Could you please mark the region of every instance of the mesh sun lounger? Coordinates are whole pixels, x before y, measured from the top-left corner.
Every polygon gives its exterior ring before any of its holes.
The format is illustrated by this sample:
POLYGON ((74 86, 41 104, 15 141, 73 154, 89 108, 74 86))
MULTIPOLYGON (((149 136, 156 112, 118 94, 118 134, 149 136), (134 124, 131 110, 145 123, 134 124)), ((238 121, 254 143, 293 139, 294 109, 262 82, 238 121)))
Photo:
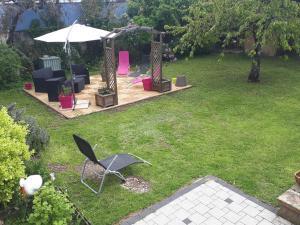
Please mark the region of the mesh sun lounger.
POLYGON ((148 162, 139 157, 132 154, 117 154, 110 156, 105 159, 101 160, 97 160, 95 153, 94 155, 94 150, 97 145, 95 145, 93 149, 90 144, 85 140, 76 135, 72 135, 81 153, 87 157, 84 163, 81 174, 81 182, 92 191, 97 194, 101 193, 102 188, 105 180, 105 176, 109 174, 115 175, 123 181, 125 181, 124 176, 118 171, 124 168, 133 164, 141 163, 145 163, 150 165, 152 164, 148 162), (98 165, 104 169, 104 173, 99 173, 95 172, 101 180, 98 190, 93 189, 92 187, 85 182, 85 172, 87 164, 90 161, 94 163, 94 164, 98 165))
POLYGON ((117 73, 119 75, 128 75, 129 71, 130 64, 129 63, 129 52, 127 51, 120 51, 119 54, 119 63, 117 73))

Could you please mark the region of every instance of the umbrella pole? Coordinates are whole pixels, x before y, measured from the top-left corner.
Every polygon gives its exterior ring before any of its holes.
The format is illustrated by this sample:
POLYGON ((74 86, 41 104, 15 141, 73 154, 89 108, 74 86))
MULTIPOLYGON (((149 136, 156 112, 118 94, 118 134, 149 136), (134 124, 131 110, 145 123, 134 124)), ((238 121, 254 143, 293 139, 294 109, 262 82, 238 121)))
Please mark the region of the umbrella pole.
POLYGON ((72 69, 71 54, 70 42, 68 40, 67 44, 68 62, 70 70, 71 76, 71 84, 72 88, 73 104, 73 109, 72 109, 74 112, 76 104, 76 99, 74 89, 74 77, 75 79, 72 69))
POLYGON ((66 42, 67 41, 66 45, 66 49, 68 54, 67 53, 68 57, 68 62, 70 67, 71 77, 72 92, 73 98, 73 111, 75 110, 76 102, 76 100, 74 88, 74 79, 75 79, 72 69, 72 62, 71 51, 69 39, 69 36, 74 24, 76 24, 78 20, 78 17, 73 23, 67 36, 66 42))

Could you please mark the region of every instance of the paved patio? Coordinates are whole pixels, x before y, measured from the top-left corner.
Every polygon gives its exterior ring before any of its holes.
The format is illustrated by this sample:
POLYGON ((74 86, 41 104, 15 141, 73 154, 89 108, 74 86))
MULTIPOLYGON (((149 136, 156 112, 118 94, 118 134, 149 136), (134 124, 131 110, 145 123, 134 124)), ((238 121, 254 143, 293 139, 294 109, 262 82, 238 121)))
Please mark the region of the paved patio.
POLYGON ((268 205, 261 202, 254 198, 243 193, 238 189, 215 177, 208 176, 179 191, 169 198, 144 210, 122 222, 121 225, 127 225, 131 224, 140 225, 194 225, 198 224, 209 225, 291 225, 291 223, 276 215, 276 209, 268 205))
POLYGON ((106 108, 103 108, 95 104, 95 92, 96 94, 98 89, 103 83, 99 75, 90 77, 91 83, 90 85, 86 85, 84 90, 80 93, 76 95, 76 99, 81 100, 90 100, 90 105, 88 109, 62 110, 59 108, 60 104, 57 102, 49 102, 47 93, 37 93, 33 90, 23 90, 27 93, 44 104, 51 109, 57 112, 63 116, 69 119, 76 118, 76 117, 93 113, 112 109, 135 103, 141 101, 149 99, 163 95, 179 91, 185 89, 192 87, 189 85, 185 87, 177 87, 172 84, 172 90, 168 92, 162 93, 157 92, 153 91, 144 91, 142 82, 132 85, 131 80, 133 80, 133 77, 125 77, 127 76, 117 78, 119 99, 119 103, 118 105, 106 108))

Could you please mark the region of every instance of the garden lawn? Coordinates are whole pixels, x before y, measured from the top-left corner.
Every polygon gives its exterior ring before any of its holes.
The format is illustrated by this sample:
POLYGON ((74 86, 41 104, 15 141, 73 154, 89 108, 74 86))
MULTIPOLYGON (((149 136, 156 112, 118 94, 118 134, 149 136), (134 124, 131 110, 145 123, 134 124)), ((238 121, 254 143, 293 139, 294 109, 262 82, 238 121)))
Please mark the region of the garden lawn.
POLYGON ((169 196, 177 190, 198 178, 207 175, 214 175, 236 186, 245 192, 275 206, 277 197, 294 183, 293 173, 299 169, 300 155, 299 147, 300 137, 300 64, 295 58, 285 62, 279 59, 264 59, 262 63, 262 75, 260 84, 253 84, 246 81, 250 66, 248 57, 237 55, 228 55, 219 63, 217 54, 193 59, 188 61, 184 60, 168 65, 164 68, 165 74, 170 78, 184 73, 194 88, 174 94, 161 97, 124 108, 118 111, 98 113, 72 120, 67 120, 50 111, 44 106, 17 89, 0 92, 0 103, 5 105, 11 102, 17 102, 19 107, 26 107, 27 113, 36 116, 40 123, 48 129, 51 137, 51 144, 41 157, 44 163, 67 165, 67 170, 57 175, 57 182, 66 189, 74 202, 92 223, 102 225, 113 224, 132 213, 148 206, 169 196), (110 177, 105 184, 103 193, 98 197, 81 184, 78 169, 84 159, 74 144, 72 137, 73 133, 79 134, 93 144, 98 143, 97 156, 101 158, 117 152, 130 152, 144 158, 152 163, 152 167, 145 165, 135 165, 123 171, 126 176, 135 175, 151 182, 151 192, 144 194, 136 194, 122 188, 118 179, 110 177))

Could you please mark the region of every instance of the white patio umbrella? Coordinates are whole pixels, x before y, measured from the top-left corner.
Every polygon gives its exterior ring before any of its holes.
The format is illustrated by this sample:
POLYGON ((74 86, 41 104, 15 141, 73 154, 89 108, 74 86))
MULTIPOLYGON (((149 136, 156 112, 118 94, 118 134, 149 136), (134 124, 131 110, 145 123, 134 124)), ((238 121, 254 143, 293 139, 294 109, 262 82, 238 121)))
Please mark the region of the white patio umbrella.
MULTIPOLYGON (((34 40, 46 42, 51 43, 60 42, 65 43, 64 48, 64 49, 68 54, 69 57, 71 57, 70 44, 68 43, 77 42, 77 43, 84 42, 93 41, 97 40, 101 40, 102 37, 107 37, 111 32, 104 30, 91 27, 79 24, 77 24, 77 20, 75 20, 73 24, 70 26, 38 37, 34 38, 34 40)), ((113 38, 114 33, 108 36, 113 38)))
POLYGON ((101 38, 106 36, 111 32, 104 30, 95 28, 75 23, 76 24, 74 24, 70 26, 38 37, 34 38, 34 40, 46 42, 64 42, 62 43, 68 42, 72 43, 73 42, 86 42, 90 41, 101 40, 101 38))
MULTIPOLYGON (((71 54, 70 43, 73 43, 78 42, 76 43, 84 42, 100 40, 104 37, 112 37, 115 35, 108 31, 91 27, 79 24, 77 24, 77 20, 70 26, 44 35, 34 38, 34 40, 46 42, 51 43, 65 43, 64 48, 64 49, 68 55, 70 67, 71 74, 74 74, 72 73, 71 62, 71 54)), ((72 80, 72 87, 73 85, 73 78, 72 80)))

